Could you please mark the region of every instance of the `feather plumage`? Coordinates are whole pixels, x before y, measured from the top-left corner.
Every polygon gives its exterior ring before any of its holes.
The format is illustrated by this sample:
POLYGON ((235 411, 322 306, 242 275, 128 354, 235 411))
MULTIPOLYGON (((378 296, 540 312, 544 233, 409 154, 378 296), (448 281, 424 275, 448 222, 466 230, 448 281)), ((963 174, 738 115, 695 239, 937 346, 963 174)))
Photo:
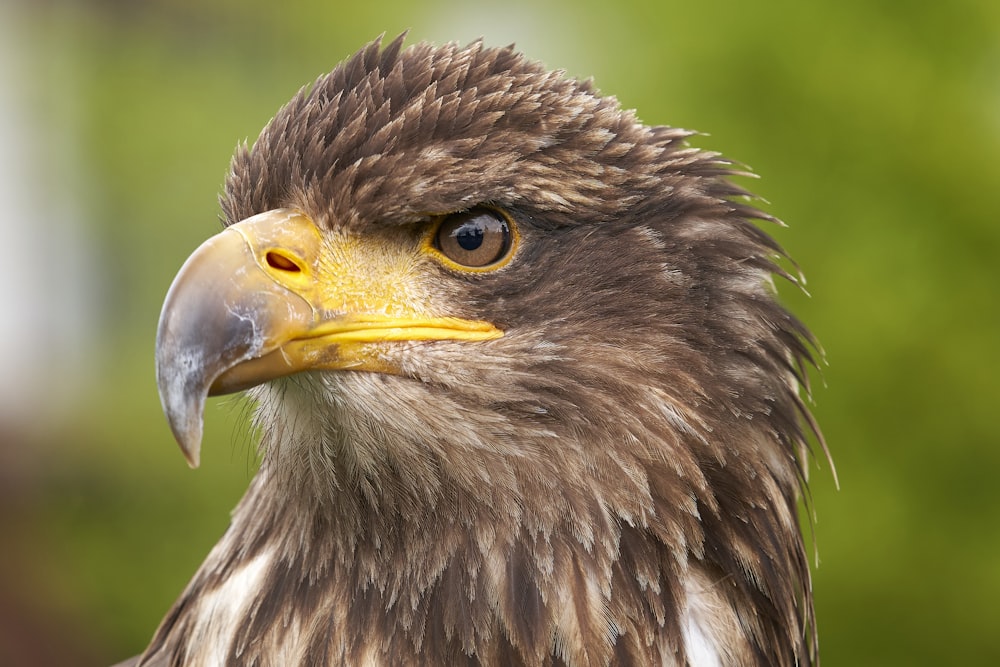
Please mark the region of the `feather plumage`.
POLYGON ((409 344, 392 348, 400 374, 315 371, 268 382, 252 389, 263 462, 227 531, 162 624, 138 665, 236 664, 703 665, 803 665, 817 662, 810 574, 797 519, 813 422, 800 396, 813 342, 806 328, 776 302, 769 276, 782 275, 780 247, 754 224, 772 219, 746 202, 744 190, 727 179, 741 170, 721 156, 687 147, 688 130, 644 125, 609 97, 506 49, 418 44, 403 50, 401 37, 383 48, 375 42, 297 95, 270 123, 253 146, 237 150, 221 202, 228 224, 277 207, 301 210, 330 234, 364 234, 421 224, 430 216, 487 204, 508 210, 524 237, 514 261, 496 274, 455 277, 444 271, 427 299, 459 317, 486 319, 503 329, 504 337, 480 343, 409 344))

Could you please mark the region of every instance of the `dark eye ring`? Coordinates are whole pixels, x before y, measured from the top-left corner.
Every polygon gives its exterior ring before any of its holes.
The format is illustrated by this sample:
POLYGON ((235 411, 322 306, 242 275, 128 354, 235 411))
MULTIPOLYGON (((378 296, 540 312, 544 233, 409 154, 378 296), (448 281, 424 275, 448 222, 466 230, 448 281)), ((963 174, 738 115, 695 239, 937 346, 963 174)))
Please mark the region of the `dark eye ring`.
POLYGON ((434 235, 433 245, 443 256, 462 267, 481 268, 496 264, 508 256, 513 248, 513 231, 506 217, 498 211, 485 207, 476 207, 470 210, 451 214, 444 217, 438 225, 434 235))

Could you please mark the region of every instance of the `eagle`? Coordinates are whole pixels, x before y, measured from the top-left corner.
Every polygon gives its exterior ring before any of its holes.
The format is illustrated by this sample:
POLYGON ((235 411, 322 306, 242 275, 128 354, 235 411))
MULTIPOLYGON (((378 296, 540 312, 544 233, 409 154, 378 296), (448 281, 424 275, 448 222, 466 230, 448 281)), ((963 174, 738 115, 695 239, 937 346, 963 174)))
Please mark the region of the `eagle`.
POLYGON ((810 331, 777 301, 774 277, 801 283, 797 267, 760 225, 775 221, 733 177, 747 174, 740 164, 689 144, 690 130, 644 124, 609 95, 506 47, 420 43, 404 48, 403 35, 386 44, 379 38, 293 96, 251 145, 238 146, 220 198, 225 228, 190 255, 167 292, 157 334, 157 383, 167 420, 190 466, 198 466, 206 396, 246 391, 254 405, 260 464, 227 529, 133 665, 475 665, 592 667, 609 665, 784 666, 818 664, 813 592, 799 516, 813 443, 824 444, 808 407, 808 373, 820 355, 810 331))

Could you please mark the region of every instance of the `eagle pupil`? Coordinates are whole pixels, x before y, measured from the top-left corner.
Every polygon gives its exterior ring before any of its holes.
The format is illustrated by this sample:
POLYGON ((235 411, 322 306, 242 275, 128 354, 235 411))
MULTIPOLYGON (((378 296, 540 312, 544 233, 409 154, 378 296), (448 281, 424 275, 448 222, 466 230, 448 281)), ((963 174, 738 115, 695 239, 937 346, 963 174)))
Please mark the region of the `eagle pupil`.
POLYGON ((484 238, 484 230, 482 224, 477 220, 470 220, 461 226, 455 233, 455 238, 458 243, 464 250, 471 251, 475 250, 481 246, 484 238))

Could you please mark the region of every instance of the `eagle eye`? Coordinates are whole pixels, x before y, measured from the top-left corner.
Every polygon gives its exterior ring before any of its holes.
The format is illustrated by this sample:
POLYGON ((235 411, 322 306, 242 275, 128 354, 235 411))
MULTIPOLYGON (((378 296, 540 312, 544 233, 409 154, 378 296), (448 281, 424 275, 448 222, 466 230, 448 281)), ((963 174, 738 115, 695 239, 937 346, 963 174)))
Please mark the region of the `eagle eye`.
POLYGON ((513 247, 513 233, 511 225, 505 216, 496 210, 484 207, 477 207, 466 211, 450 214, 441 219, 434 233, 433 245, 444 257, 462 267, 473 268, 484 268, 498 263, 509 255, 513 247))

